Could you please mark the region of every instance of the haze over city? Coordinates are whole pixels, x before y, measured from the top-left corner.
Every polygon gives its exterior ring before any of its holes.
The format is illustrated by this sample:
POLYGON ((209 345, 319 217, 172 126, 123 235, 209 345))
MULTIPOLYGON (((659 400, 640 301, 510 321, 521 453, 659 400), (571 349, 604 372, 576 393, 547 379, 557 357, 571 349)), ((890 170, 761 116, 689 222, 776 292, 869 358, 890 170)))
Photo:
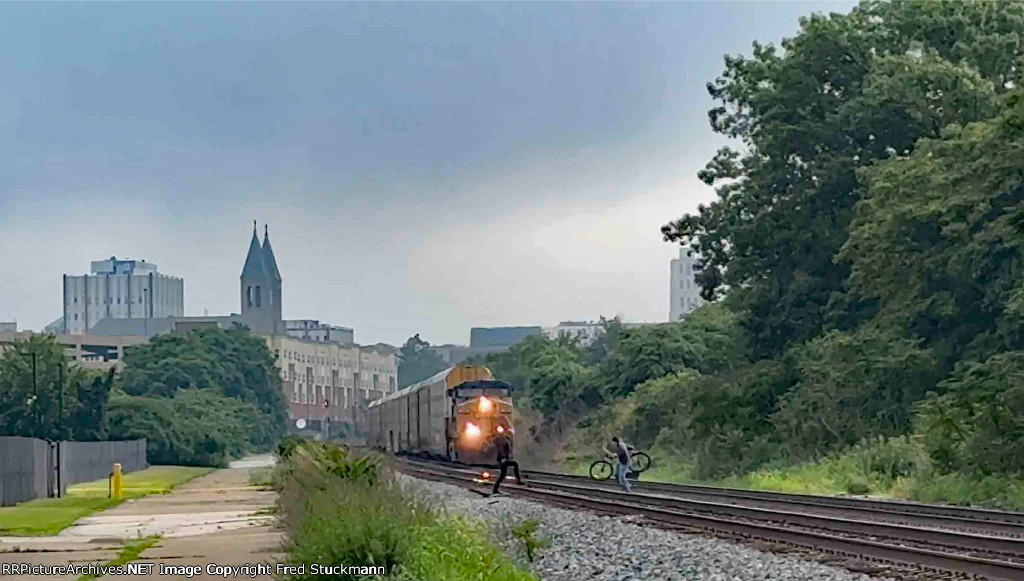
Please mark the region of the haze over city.
POLYGON ((721 73, 723 53, 750 53, 750 39, 778 39, 796 32, 798 17, 816 10, 846 11, 853 3, 754 3, 703 4, 494 4, 443 6, 433 4, 5 5, 0 11, 0 66, 6 82, 0 93, 0 230, 4 232, 0 272, 0 318, 37 330, 61 315, 61 274, 86 274, 90 261, 110 257, 146 259, 185 281, 185 314, 225 314, 238 311, 238 279, 254 220, 267 223, 288 292, 283 306, 285 318, 313 317, 354 328, 358 342, 399 344, 414 332, 434 343, 465 343, 471 326, 551 325, 563 320, 618 315, 635 322, 668 320, 668 265, 678 248, 661 240, 658 227, 714 197, 695 175, 723 141, 708 128, 706 83, 721 73))

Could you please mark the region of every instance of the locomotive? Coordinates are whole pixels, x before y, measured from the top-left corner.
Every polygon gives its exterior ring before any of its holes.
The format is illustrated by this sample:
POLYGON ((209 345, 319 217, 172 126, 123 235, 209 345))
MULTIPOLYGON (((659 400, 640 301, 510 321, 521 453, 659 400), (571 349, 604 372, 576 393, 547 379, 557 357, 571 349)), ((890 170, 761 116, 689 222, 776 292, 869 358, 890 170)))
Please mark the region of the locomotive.
POLYGON ((512 388, 508 383, 495 379, 486 366, 458 365, 444 370, 429 378, 369 403, 364 418, 363 430, 369 446, 390 452, 435 457, 471 464, 489 464, 494 460, 490 442, 493 436, 502 431, 513 439, 513 405, 511 397, 512 388))

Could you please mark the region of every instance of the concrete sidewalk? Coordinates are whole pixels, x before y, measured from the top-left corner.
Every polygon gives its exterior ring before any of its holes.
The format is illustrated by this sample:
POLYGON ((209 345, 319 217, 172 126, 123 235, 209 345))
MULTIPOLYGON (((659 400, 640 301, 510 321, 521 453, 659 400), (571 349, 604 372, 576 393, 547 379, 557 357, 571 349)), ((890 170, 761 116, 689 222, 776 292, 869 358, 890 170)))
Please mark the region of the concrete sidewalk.
MULTIPOLYGON (((224 579, 205 573, 206 565, 239 565, 276 562, 283 539, 282 533, 271 528, 274 518, 266 513, 274 504, 274 492, 251 487, 248 482, 250 472, 272 466, 273 456, 254 456, 232 463, 230 468, 216 471, 185 484, 164 495, 153 495, 127 502, 94 516, 84 518, 55 537, 10 539, 0 545, 0 563, 24 563, 54 565, 96 563, 104 564, 115 557, 125 541, 156 535, 163 537, 156 545, 145 550, 136 562, 154 564, 152 575, 135 575, 133 579, 170 579, 178 576, 160 575, 160 566, 201 566, 204 573, 190 579, 224 579)), ((5 579, 20 581, 39 580, 39 576, 5 576, 5 579)), ((75 576, 47 576, 48 579, 75 579, 75 576)), ((255 579, 272 579, 269 575, 255 579)))

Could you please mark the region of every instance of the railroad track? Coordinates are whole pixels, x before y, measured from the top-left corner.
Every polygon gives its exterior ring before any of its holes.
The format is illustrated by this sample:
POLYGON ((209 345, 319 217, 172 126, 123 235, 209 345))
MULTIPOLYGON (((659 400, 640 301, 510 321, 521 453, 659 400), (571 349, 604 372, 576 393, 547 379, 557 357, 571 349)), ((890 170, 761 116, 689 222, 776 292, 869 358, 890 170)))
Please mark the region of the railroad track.
MULTIPOLYGON (((734 502, 748 506, 777 507, 781 506, 802 507, 808 510, 836 516, 859 515, 870 515, 876 519, 915 525, 974 530, 988 534, 1002 534, 1010 536, 1024 537, 1024 513, 954 506, 855 498, 835 497, 749 490, 706 486, 639 481, 634 485, 644 490, 687 498, 704 498, 720 501, 734 502)), ((601 485, 589 477, 541 471, 523 471, 530 479, 551 479, 601 485)), ((614 486, 609 480, 606 486, 614 486)))
MULTIPOLYGON (((849 516, 832 516, 792 509, 798 505, 779 498, 779 507, 755 507, 738 504, 735 497, 721 497, 717 500, 684 498, 641 487, 628 495, 585 479, 550 473, 527 472, 528 487, 508 486, 507 492, 561 506, 587 509, 606 514, 638 515, 658 525, 774 543, 782 543, 854 559, 890 563, 948 573, 964 574, 1008 581, 1024 579, 1024 540, 1017 538, 1021 532, 1008 530, 1014 523, 994 520, 1002 536, 946 529, 939 526, 914 526, 869 520, 872 513, 849 516)), ((400 469, 412 476, 470 487, 481 487, 480 471, 450 464, 405 460, 400 469)), ((938 514, 933 516, 948 527, 950 515, 938 514)), ((977 519, 967 517, 970 527, 978 526, 977 519)), ((915 513, 915 518, 930 518, 925 514, 915 513)), ((814 497, 804 497, 801 501, 810 502, 814 497)), ((839 507, 848 513, 853 507, 839 507)))

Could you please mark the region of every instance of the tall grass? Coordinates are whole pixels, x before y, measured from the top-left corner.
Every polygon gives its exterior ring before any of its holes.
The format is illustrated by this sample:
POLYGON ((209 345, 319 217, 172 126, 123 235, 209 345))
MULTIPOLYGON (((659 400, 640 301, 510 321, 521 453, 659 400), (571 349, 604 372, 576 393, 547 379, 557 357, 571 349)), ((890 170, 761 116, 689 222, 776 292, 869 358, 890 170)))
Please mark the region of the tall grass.
MULTIPOLYGON (((303 581, 322 578, 311 573, 310 564, 384 568, 385 578, 406 581, 520 581, 535 580, 534 576, 520 568, 491 543, 487 529, 479 522, 447 514, 433 507, 424 499, 398 485, 382 461, 373 457, 353 457, 345 449, 305 442, 289 451, 279 464, 274 479, 280 489, 278 510, 289 533, 288 560, 291 565, 307 565, 303 573, 286 577, 291 581, 303 581)), ((356 579, 350 575, 335 575, 331 579, 356 579)))

